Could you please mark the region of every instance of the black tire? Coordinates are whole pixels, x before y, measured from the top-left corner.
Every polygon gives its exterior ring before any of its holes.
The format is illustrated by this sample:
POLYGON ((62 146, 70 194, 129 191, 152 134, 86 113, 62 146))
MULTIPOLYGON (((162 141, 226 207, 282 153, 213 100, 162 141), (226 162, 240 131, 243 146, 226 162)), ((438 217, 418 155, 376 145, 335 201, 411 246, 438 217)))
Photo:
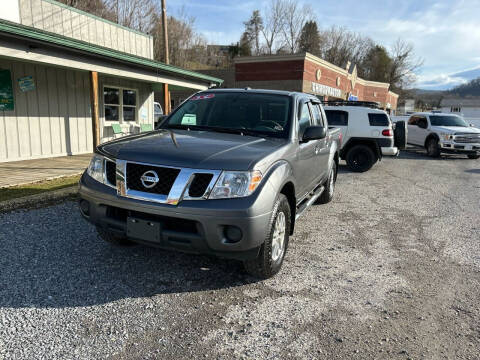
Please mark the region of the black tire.
POLYGON ((469 159, 478 159, 480 158, 480 154, 469 154, 467 155, 469 159))
POLYGON ((103 240, 112 244, 116 246, 131 246, 135 244, 135 243, 129 240, 125 237, 121 237, 114 234, 102 228, 97 226, 97 232, 99 237, 103 240))
POLYGON ((405 150, 407 146, 407 142, 408 130, 407 123, 404 121, 398 121, 395 126, 394 133, 394 143, 397 148, 401 150, 405 150))
POLYGON ((346 155, 346 161, 347 165, 351 171, 358 172, 364 172, 369 170, 376 162, 377 158, 373 151, 369 146, 365 145, 355 145, 349 149, 346 155))
POLYGON ((332 168, 331 168, 329 176, 324 186, 324 190, 317 202, 317 203, 321 204, 325 204, 331 202, 334 197, 334 192, 336 180, 337 172, 337 166, 335 162, 334 161, 332 168))
POLYGON ((431 137, 426 143, 426 147, 427 155, 433 158, 436 158, 440 156, 440 148, 438 142, 438 140, 439 139, 431 137))
POLYGON ((247 272, 253 276, 262 279, 267 279, 278 273, 282 265, 287 250, 291 225, 291 212, 288 200, 285 195, 279 194, 275 202, 270 221, 268 234, 260 250, 258 257, 252 260, 248 260, 244 261, 244 267, 247 272), (272 259, 272 242, 274 235, 277 219, 282 212, 286 223, 285 224, 283 243, 283 251, 277 260, 272 259))

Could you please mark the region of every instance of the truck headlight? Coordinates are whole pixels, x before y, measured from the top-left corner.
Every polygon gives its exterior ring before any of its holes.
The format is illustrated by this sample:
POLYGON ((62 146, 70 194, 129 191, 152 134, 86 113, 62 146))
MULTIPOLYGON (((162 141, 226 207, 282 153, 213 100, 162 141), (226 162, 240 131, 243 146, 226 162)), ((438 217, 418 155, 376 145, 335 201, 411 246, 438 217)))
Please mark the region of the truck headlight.
POLYGON ((227 198, 246 197, 253 193, 260 183, 263 177, 260 171, 257 170, 253 171, 223 171, 209 196, 209 199, 220 199, 227 198))
POLYGON ((89 165, 87 169, 87 174, 96 180, 102 183, 104 183, 104 162, 105 158, 102 156, 95 154, 92 158, 89 165))
POLYGON ((453 139, 453 135, 446 133, 441 133, 440 136, 442 140, 448 140, 446 141, 453 139))

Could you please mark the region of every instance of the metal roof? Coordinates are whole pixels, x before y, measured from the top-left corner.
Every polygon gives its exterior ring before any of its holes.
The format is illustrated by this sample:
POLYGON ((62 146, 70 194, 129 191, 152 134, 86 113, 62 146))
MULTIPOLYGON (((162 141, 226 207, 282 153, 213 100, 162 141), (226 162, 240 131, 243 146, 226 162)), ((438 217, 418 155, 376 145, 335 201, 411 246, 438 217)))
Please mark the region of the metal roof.
POLYGON ((72 38, 67 37, 53 33, 4 20, 0 20, 0 32, 27 38, 48 43, 59 46, 82 51, 95 55, 99 55, 107 58, 142 66, 149 67, 157 71, 162 71, 167 73, 189 77, 198 80, 218 84, 222 84, 224 80, 200 73, 184 69, 171 65, 141 57, 114 50, 72 38))

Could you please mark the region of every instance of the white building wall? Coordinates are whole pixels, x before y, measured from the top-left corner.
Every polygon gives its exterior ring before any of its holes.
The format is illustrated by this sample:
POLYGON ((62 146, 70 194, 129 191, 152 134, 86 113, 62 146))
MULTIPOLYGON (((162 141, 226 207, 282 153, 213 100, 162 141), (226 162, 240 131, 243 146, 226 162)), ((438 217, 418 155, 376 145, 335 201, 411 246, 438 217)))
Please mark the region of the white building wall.
POLYGON ((0 19, 2 19, 18 23, 20 23, 20 21, 19 0, 1 0, 1 4, 0 19))
POLYGON ((4 19, 17 22, 27 26, 29 26, 87 42, 112 49, 143 57, 153 59, 153 38, 150 36, 102 19, 57 2, 53 0, 1 0, 2 8, 0 12, 0 19, 4 19))
MULTIPOLYGON (((480 120, 480 107, 462 107, 461 105, 457 105, 462 109, 460 109, 460 113, 455 113, 461 115, 466 118, 471 119, 475 119, 480 120)), ((448 107, 442 107, 442 112, 450 113, 452 108, 448 107)))
POLYGON ((14 94, 14 111, 0 111, 0 162, 47 157, 86 153, 93 152, 92 126, 90 104, 90 85, 88 72, 75 71, 24 62, 0 59, 0 69, 7 69, 11 71, 14 94), (20 90, 18 79, 25 76, 33 76, 36 89, 24 92, 20 90))

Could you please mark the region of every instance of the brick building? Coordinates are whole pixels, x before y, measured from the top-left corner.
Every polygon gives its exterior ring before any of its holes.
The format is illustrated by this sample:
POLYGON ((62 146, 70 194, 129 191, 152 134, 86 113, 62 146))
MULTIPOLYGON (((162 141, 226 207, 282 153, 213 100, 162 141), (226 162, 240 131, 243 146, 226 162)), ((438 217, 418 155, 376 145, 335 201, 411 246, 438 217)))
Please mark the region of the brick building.
POLYGON ((300 91, 314 94, 327 100, 344 99, 378 102, 387 111, 395 112, 397 105, 398 95, 389 90, 389 84, 364 80, 357 76, 357 70, 355 64, 347 64, 347 68, 341 68, 332 64, 309 53, 290 55, 279 55, 252 57, 240 57, 235 60, 235 87, 246 87, 295 91, 300 91))
MULTIPOLYGON (((337 99, 367 101, 378 102, 381 107, 394 114, 397 107, 398 95, 389 90, 389 84, 364 80, 357 76, 357 70, 355 64, 350 64, 345 68, 341 68, 308 53, 303 54, 242 57, 235 58, 235 69, 199 70, 204 74, 217 77, 225 80, 221 87, 230 88, 241 88, 248 87, 260 89, 269 89, 293 91, 312 93, 326 100, 333 100, 337 99)), ((172 92, 172 101, 176 107, 180 101, 188 97, 192 92, 172 92)))

